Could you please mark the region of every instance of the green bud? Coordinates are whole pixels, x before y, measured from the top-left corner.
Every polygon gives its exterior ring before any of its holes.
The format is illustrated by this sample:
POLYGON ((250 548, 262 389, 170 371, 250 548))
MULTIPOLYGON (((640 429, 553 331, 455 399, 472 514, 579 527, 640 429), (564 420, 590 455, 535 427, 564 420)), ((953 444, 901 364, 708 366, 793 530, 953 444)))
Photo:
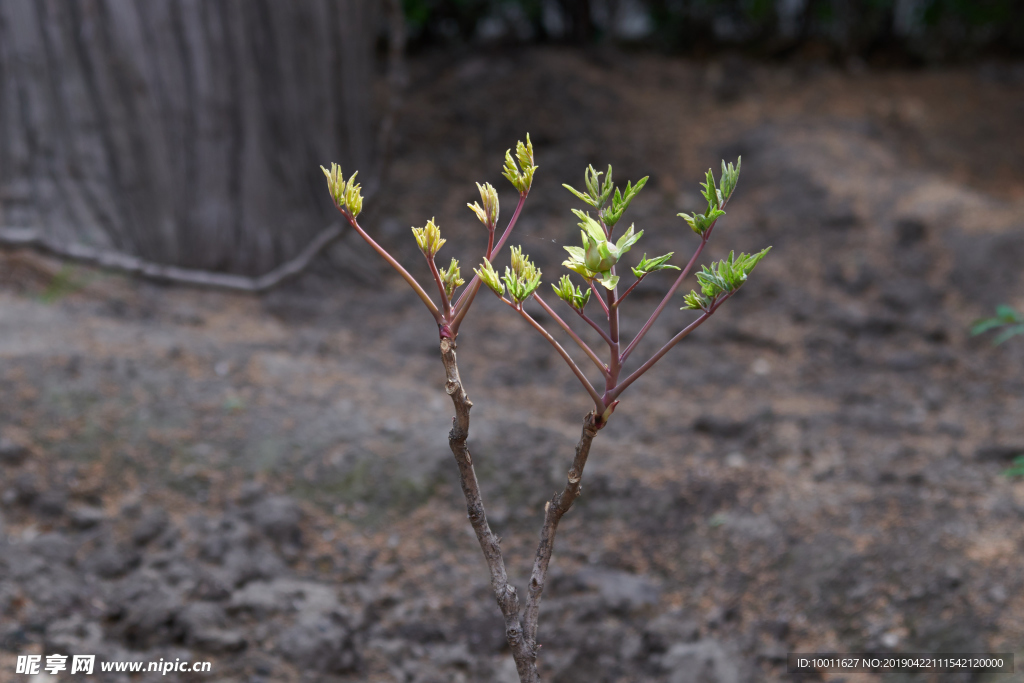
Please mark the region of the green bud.
POLYGON ((692 291, 683 297, 685 305, 680 310, 707 310, 711 303, 711 301, 705 297, 699 294, 695 291, 692 291))
POLYGON ((337 163, 332 163, 330 172, 325 167, 321 166, 323 172, 327 178, 328 187, 333 200, 337 207, 341 208, 345 206, 345 183, 341 168, 337 163))
POLYGON ((452 258, 451 262, 447 270, 443 269, 438 270, 442 281, 447 299, 451 301, 456 289, 464 284, 464 280, 461 277, 457 259, 452 258))
POLYGON ((532 143, 527 133, 525 145, 522 141, 517 142, 516 155, 518 162, 518 167, 512 156, 511 151, 507 149, 503 174, 516 188, 521 193, 527 193, 531 189, 534 172, 538 167, 533 164, 534 160, 532 143))
POLYGON ((480 269, 474 269, 475 274, 491 289, 501 298, 504 294, 504 286, 489 260, 485 257, 480 269))
POLYGON ((582 288, 574 287, 568 275, 563 275, 557 286, 553 285, 552 286, 557 296, 578 311, 582 312, 590 298, 591 292, 590 288, 582 288))
POLYGON ((433 218, 427 222, 426 227, 420 228, 413 227, 412 230, 418 245, 420 249, 428 259, 432 259, 447 240, 440 238, 440 232, 439 227, 435 224, 433 218))
POLYGON ((726 201, 730 198, 738 182, 741 164, 741 157, 738 157, 735 167, 731 162, 727 165, 722 159, 721 193, 726 201))
POLYGON ((650 273, 666 269, 671 269, 680 270, 679 267, 666 263, 674 252, 670 252, 667 254, 648 260, 645 253, 637 267, 632 268, 632 272, 639 279, 650 273))
POLYGON ((487 183, 481 185, 477 182, 477 186, 480 193, 483 206, 476 202, 467 205, 477 216, 480 221, 490 230, 494 229, 497 223, 499 214, 499 203, 497 193, 494 187, 487 183))
POLYGON ((772 247, 769 247, 756 254, 740 254, 737 258, 731 251, 728 258, 712 264, 703 266, 696 276, 704 296, 712 298, 724 293, 731 294, 740 288, 745 282, 749 274, 772 247))
POLYGON ((511 268, 507 267, 503 279, 506 288, 515 303, 520 304, 536 290, 541 280, 541 271, 530 261, 528 256, 523 254, 521 246, 511 248, 511 268))
POLYGON ((358 216, 362 208, 363 199, 361 193, 361 185, 354 182, 358 171, 355 171, 345 185, 345 203, 349 209, 353 217, 358 216))

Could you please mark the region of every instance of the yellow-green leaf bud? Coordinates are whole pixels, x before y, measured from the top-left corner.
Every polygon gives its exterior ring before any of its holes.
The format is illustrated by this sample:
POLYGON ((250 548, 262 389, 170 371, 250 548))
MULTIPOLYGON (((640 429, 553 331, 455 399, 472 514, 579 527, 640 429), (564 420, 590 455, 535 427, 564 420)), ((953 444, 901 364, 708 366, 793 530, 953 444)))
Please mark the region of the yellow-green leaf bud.
POLYGON ((480 268, 474 269, 474 273, 490 288, 500 297, 504 295, 504 286, 489 260, 484 258, 480 268))
POLYGON ((343 176, 341 167, 336 163, 332 163, 330 171, 321 165, 321 168, 327 178, 328 187, 333 200, 338 208, 344 207, 346 203, 345 198, 346 183, 343 176))
POLYGON ((447 240, 440 238, 440 232, 439 227, 435 224, 433 218, 427 222, 426 227, 420 228, 413 227, 412 230, 418 245, 420 249, 428 259, 432 259, 447 240))

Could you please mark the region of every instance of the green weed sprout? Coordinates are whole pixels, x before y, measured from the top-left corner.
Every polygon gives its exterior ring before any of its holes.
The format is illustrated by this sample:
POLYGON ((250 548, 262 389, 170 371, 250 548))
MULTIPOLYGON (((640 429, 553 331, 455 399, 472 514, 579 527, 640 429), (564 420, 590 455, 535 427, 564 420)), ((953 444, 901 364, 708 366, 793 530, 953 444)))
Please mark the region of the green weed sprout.
POLYGON ((1014 336, 1024 334, 1024 316, 1007 305, 999 305, 996 309, 996 316, 976 321, 971 328, 972 337, 994 330, 1004 328, 993 340, 993 345, 1000 345, 1014 336))
POLYGON ((1003 475, 1008 478, 1019 477, 1024 477, 1024 454, 1021 454, 1014 459, 1011 467, 1004 471, 1003 475))

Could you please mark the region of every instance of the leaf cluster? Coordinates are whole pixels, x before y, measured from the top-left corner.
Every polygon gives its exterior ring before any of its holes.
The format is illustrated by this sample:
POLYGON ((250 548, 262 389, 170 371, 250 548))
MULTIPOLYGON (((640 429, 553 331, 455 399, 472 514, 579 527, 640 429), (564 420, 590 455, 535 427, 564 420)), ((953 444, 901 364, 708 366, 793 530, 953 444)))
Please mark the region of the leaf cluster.
POLYGON ((521 246, 511 248, 511 267, 506 267, 504 276, 500 278, 488 259, 484 258, 481 268, 474 271, 498 296, 503 296, 506 289, 515 304, 519 305, 533 294, 540 285, 542 272, 530 260, 528 255, 523 254, 521 246))
POLYGON ((731 294, 738 290, 746 281, 749 274, 772 247, 768 247, 755 254, 740 254, 737 258, 732 251, 727 258, 716 263, 702 266, 696 277, 701 287, 701 294, 693 290, 683 298, 686 305, 682 309, 696 309, 707 310, 717 297, 724 294, 731 294))
POLYGON ((413 227, 412 231, 419 247, 421 251, 427 259, 432 259, 446 242, 446 239, 441 238, 439 228, 432 217, 427 223, 425 227, 419 228, 413 227))
POLYGON ((557 296, 579 312, 582 312, 590 298, 591 292, 591 288, 584 288, 574 287, 570 278, 568 275, 563 275, 557 285, 552 285, 557 296))
POLYGON ((1013 461, 1010 468, 1004 471, 1003 475, 1008 478, 1017 477, 1024 477, 1024 454, 1023 454, 1016 457, 1013 461))
POLYGON ((506 150, 505 163, 503 174, 516 188, 522 194, 528 193, 531 187, 534 173, 538 167, 534 164, 534 151, 528 133, 525 145, 521 140, 516 145, 516 160, 512 157, 511 150, 506 150))
POLYGON ((339 209, 347 208, 353 217, 357 217, 361 211, 363 203, 363 198, 361 194, 361 185, 355 182, 358 171, 354 172, 350 178, 346 181, 343 176, 341 167, 336 163, 332 163, 330 171, 321 165, 321 168, 327 178, 329 190, 334 202, 339 209))
POLYGON ((614 186, 612 176, 612 166, 609 165, 607 172, 597 172, 591 164, 585 171, 585 181, 586 193, 581 192, 566 184, 562 185, 578 198, 590 206, 598 210, 598 215, 601 221, 611 229, 619 220, 634 198, 645 185, 650 176, 646 176, 633 185, 629 180, 624 192, 614 186), (600 175, 605 175, 604 182, 600 181, 600 175), (605 206, 610 197, 611 205, 605 206))
POLYGON ((741 162, 740 156, 734 166, 731 162, 727 164, 723 159, 720 187, 716 186, 712 170, 708 169, 705 182, 701 183, 702 194, 708 203, 704 213, 676 214, 683 218, 695 233, 702 237, 706 235, 708 231, 718 218, 725 214, 724 208, 735 189, 740 172, 741 162))
POLYGON ((635 267, 631 268, 634 275, 639 279, 641 279, 652 272, 668 269, 680 270, 679 267, 666 263, 672 256, 675 252, 670 252, 666 254, 652 259, 648 259, 646 253, 643 256, 640 263, 635 267))
POLYGON ((481 202, 475 202, 467 205, 476 215, 481 222, 490 230, 494 229, 498 221, 499 211, 499 202, 496 189, 490 183, 476 184, 481 196, 481 202))
POLYGON ((562 264, 580 275, 587 281, 596 280, 611 291, 616 285, 620 277, 612 274, 611 270, 621 258, 643 235, 643 230, 635 234, 633 225, 615 242, 610 241, 603 227, 588 214, 573 208, 573 212, 580 220, 582 247, 567 246, 563 247, 571 256, 562 264))
POLYGON ((450 301, 452 300, 455 290, 465 283, 461 276, 459 265, 456 259, 453 257, 447 269, 439 269, 439 275, 443 284, 446 297, 450 301))

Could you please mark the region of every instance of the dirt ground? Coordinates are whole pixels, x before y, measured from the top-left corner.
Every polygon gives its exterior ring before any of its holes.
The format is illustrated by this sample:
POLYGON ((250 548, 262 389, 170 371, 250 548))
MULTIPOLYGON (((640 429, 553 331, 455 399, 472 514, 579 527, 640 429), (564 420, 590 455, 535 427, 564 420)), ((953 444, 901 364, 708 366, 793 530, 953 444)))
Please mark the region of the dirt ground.
MULTIPOLYGON (((464 203, 475 200, 474 180, 496 184, 509 217, 515 196, 499 173, 504 150, 530 131, 540 169, 515 237, 553 283, 563 271, 561 244, 575 241, 574 201, 560 183, 581 185, 584 166, 613 164, 617 181, 652 176, 628 215, 646 234, 634 251, 688 258, 697 241, 676 213, 699 208, 698 182, 707 168, 743 155, 739 188, 709 247, 708 258, 773 246, 742 292, 631 389, 594 445, 581 499, 561 524, 541 617, 542 677, 556 683, 786 681, 786 652, 1016 652, 1018 673, 1010 675, 825 675, 803 681, 1024 681, 1024 480, 1000 476, 1024 445, 1024 339, 995 347, 967 330, 999 302, 1024 307, 1024 66, 999 64, 953 70, 878 72, 809 65, 756 65, 734 57, 700 64, 612 51, 524 50, 424 56, 414 59, 390 175, 361 221, 421 277, 427 273, 408 230, 434 215, 449 241, 442 254, 476 264, 486 236, 464 203)), ((351 234, 301 281, 260 298, 158 286, 16 252, 0 257, 0 681, 75 679, 14 674, 17 654, 97 654, 99 660, 210 660, 212 674, 97 674, 95 680, 514 682, 516 678, 478 545, 469 527, 446 437, 452 415, 432 321, 416 297, 351 234)), ((502 535, 510 575, 523 593, 545 501, 562 483, 589 399, 544 340, 484 291, 460 336, 461 375, 476 407, 470 442, 494 529, 502 535)), ((626 332, 637 330, 671 281, 653 275, 624 309, 626 332)), ((650 353, 692 317, 671 306, 635 356, 650 353)))

